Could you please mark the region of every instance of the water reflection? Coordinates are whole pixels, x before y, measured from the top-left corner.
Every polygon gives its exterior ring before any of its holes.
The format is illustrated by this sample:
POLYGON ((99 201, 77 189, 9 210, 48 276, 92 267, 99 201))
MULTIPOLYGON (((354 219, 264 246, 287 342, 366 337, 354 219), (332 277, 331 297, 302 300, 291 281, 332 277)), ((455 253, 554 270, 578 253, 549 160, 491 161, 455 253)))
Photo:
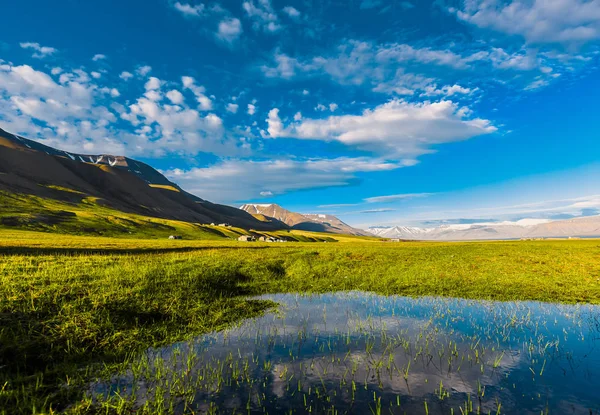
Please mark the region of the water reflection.
POLYGON ((433 298, 416 299, 352 292, 311 296, 273 295, 261 297, 279 302, 279 309, 260 318, 247 321, 238 327, 160 349, 150 350, 125 373, 93 385, 92 392, 102 399, 130 399, 139 408, 167 408, 174 413, 354 413, 358 414, 399 413, 459 414, 464 413, 600 413, 600 352, 597 348, 600 331, 600 307, 574 306, 528 302, 506 303, 433 298))

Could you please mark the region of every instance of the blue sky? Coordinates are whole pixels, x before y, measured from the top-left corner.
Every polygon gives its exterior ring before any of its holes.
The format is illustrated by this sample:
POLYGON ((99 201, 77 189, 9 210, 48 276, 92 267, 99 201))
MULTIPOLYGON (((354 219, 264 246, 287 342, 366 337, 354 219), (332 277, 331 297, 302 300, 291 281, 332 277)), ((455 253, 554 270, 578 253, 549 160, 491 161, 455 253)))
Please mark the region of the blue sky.
POLYGON ((24 0, 3 6, 3 34, 0 44, 0 127, 72 152, 123 154, 149 163, 188 190, 208 200, 236 205, 247 202, 276 202, 292 210, 334 214, 354 225, 432 224, 479 220, 509 220, 527 217, 560 218, 600 213, 600 138, 598 97, 600 90, 600 0, 437 0, 433 1, 337 0, 258 0, 209 2, 197 0, 63 1, 55 2, 24 0))

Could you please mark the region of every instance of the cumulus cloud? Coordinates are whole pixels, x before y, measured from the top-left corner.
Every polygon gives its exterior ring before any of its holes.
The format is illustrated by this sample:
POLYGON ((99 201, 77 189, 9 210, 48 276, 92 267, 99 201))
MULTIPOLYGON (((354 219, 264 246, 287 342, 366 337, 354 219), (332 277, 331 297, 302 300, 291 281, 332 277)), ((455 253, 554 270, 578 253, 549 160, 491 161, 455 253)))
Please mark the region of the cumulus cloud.
POLYGON ((274 59, 275 66, 263 65, 261 69, 266 77, 271 78, 279 78, 290 79, 300 72, 308 72, 317 68, 316 66, 310 63, 302 63, 297 59, 287 56, 286 54, 276 53, 274 59))
POLYGON ((465 95, 469 95, 478 90, 478 88, 468 88, 457 84, 451 85, 453 86, 448 85, 438 88, 437 85, 432 85, 425 88, 423 95, 427 96, 431 96, 442 95, 449 97, 458 94, 465 95))
POLYGON ((206 111, 212 110, 212 102, 210 98, 205 95, 205 87, 197 85, 195 80, 193 77, 185 76, 182 77, 182 81, 184 89, 190 90, 195 96, 201 110, 206 111))
POLYGON ((97 103, 98 99, 111 94, 112 88, 99 88, 91 80, 87 73, 81 70, 62 73, 58 83, 48 74, 27 65, 13 66, 3 64, 0 68, 0 118, 5 128, 14 132, 28 135, 34 138, 42 136, 47 139, 46 143, 70 150, 92 150, 96 148, 122 150, 124 145, 113 139, 107 128, 110 123, 116 121, 116 116, 105 106, 97 103))
POLYGON ((180 91, 176 90, 171 90, 166 93, 167 98, 174 104, 179 105, 181 105, 184 101, 184 97, 182 93, 180 91))
POLYGON ((30 49, 34 51, 32 56, 39 59, 47 57, 47 56, 55 54, 58 50, 52 47, 42 46, 38 43, 30 42, 23 42, 25 43, 20 43, 20 47, 24 49, 30 49))
MULTIPOLYGON (((69 151, 90 154, 103 152, 116 154, 158 156, 168 153, 196 154, 201 151, 230 155, 239 153, 237 140, 225 136, 221 118, 214 113, 202 114, 197 109, 186 106, 181 92, 172 89, 165 94, 163 89, 168 83, 155 77, 136 81, 142 82, 143 94, 132 103, 123 104, 117 101, 121 95, 118 89, 105 84, 81 69, 55 71, 53 75, 26 65, 15 65, 1 64, 0 69, 0 124, 9 131, 39 140, 48 145, 69 151)), ((182 80, 191 91, 201 94, 202 88, 191 79, 182 80)))
POLYGON ((361 157, 359 158, 310 159, 299 160, 287 159, 256 161, 233 159, 226 159, 213 166, 201 168, 194 168, 186 171, 178 169, 167 171, 166 175, 188 191, 219 202, 234 202, 252 199, 265 192, 277 194, 306 189, 349 185, 356 181, 354 174, 360 172, 387 171, 402 167, 402 165, 379 159, 361 157))
POLYGON ((240 19, 234 18, 226 18, 219 22, 217 36, 220 39, 228 43, 232 43, 239 38, 243 30, 240 19))
POLYGON ((299 18, 301 14, 297 9, 291 6, 287 6, 282 9, 284 13, 290 17, 290 18, 295 19, 299 18))
POLYGON ((531 0, 515 0, 508 2, 501 0, 466 0, 462 9, 450 9, 462 20, 483 28, 487 28, 508 34, 521 36, 531 43, 551 43, 582 44, 593 40, 600 39, 600 1, 594 0, 557 0, 553 1, 531 0))
POLYGON ((477 118, 469 118, 470 111, 449 100, 434 102, 413 103, 402 100, 394 99, 371 110, 367 109, 361 115, 352 115, 330 116, 324 119, 306 119, 284 126, 277 108, 271 110, 267 119, 267 132, 263 135, 273 138, 285 137, 310 140, 337 141, 359 149, 387 155, 411 164, 416 163, 415 158, 420 155, 432 152, 432 146, 469 139, 473 137, 492 133, 498 130, 488 120, 477 118))
POLYGON ((243 3, 242 6, 247 15, 253 22, 253 28, 257 30, 261 29, 268 33, 272 33, 281 29, 278 17, 273 8, 269 0, 259 0, 256 2, 253 0, 248 0, 243 3))
POLYGON ((234 103, 230 103, 226 106, 226 110, 229 112, 234 114, 237 113, 239 106, 239 105, 234 103))
POLYGON ((93 62, 94 61, 98 61, 106 59, 106 55, 102 54, 97 54, 92 57, 93 62))
POLYGON ((247 107, 247 113, 250 115, 254 115, 256 111, 256 106, 253 104, 248 104, 247 107))
POLYGON ((144 77, 150 73, 152 69, 152 67, 147 65, 145 65, 138 67, 136 70, 136 72, 139 76, 144 77))
POLYGON ((173 4, 173 7, 185 17, 198 17, 202 16, 205 8, 204 4, 200 4, 194 5, 186 3, 177 2, 173 4))
POLYGON ((135 76, 131 73, 127 71, 124 71, 118 76, 122 79, 126 81, 134 77, 135 76))

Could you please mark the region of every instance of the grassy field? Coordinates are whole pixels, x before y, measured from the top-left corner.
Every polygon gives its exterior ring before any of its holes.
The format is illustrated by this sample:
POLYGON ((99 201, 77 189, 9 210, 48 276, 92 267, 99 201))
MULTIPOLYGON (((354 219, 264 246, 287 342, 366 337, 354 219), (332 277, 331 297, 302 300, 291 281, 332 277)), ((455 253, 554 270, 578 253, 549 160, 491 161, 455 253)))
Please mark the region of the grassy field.
MULTIPOLYGON (((376 238, 359 237, 293 230, 262 231, 248 230, 231 226, 220 226, 165 219, 122 212, 105 206, 93 197, 84 198, 81 203, 70 203, 28 195, 12 194, 0 191, 0 231, 5 239, 17 244, 34 242, 38 238, 42 239, 44 244, 52 244, 59 245, 64 242, 71 244, 71 236, 82 236, 74 243, 96 247, 104 241, 110 245, 114 244, 116 239, 133 240, 151 240, 155 245, 157 240, 166 239, 171 235, 180 235, 192 244, 196 241, 232 241, 242 235, 267 236, 298 242, 327 242, 380 241, 376 238), (29 231, 24 234, 21 230, 29 231)), ((76 192, 68 189, 59 188, 66 192, 76 192)), ((137 246, 140 242, 132 242, 137 246)))
MULTIPOLYGON (((245 243, 225 240, 179 241, 66 236, 22 231, 0 231, 0 413, 4 415, 53 412, 65 409, 73 413, 91 413, 90 402, 83 398, 83 386, 98 371, 112 371, 148 347, 165 344, 224 327, 272 307, 273 303, 245 299, 250 295, 284 292, 324 292, 344 290, 360 290, 413 296, 434 295, 481 299, 600 303, 600 240, 445 243, 390 243, 341 237, 339 243, 289 243, 285 244, 245 243)), ((117 412, 114 408, 96 408, 99 414, 117 412)))

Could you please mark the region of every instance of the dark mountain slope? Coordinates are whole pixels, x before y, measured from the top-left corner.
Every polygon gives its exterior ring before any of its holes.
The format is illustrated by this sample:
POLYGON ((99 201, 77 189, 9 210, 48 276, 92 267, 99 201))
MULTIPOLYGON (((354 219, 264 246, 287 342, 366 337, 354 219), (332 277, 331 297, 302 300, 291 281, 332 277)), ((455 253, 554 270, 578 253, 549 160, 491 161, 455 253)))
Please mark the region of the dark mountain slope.
POLYGON ((202 223, 225 222, 236 226, 261 230, 280 229, 282 224, 261 221, 246 212, 232 207, 210 203, 184 191, 150 166, 144 163, 124 157, 107 155, 86 155, 64 152, 12 134, 0 129, 0 190, 8 193, 29 195, 71 203, 80 203, 85 200, 92 200, 96 203, 121 211, 160 218, 202 223))

